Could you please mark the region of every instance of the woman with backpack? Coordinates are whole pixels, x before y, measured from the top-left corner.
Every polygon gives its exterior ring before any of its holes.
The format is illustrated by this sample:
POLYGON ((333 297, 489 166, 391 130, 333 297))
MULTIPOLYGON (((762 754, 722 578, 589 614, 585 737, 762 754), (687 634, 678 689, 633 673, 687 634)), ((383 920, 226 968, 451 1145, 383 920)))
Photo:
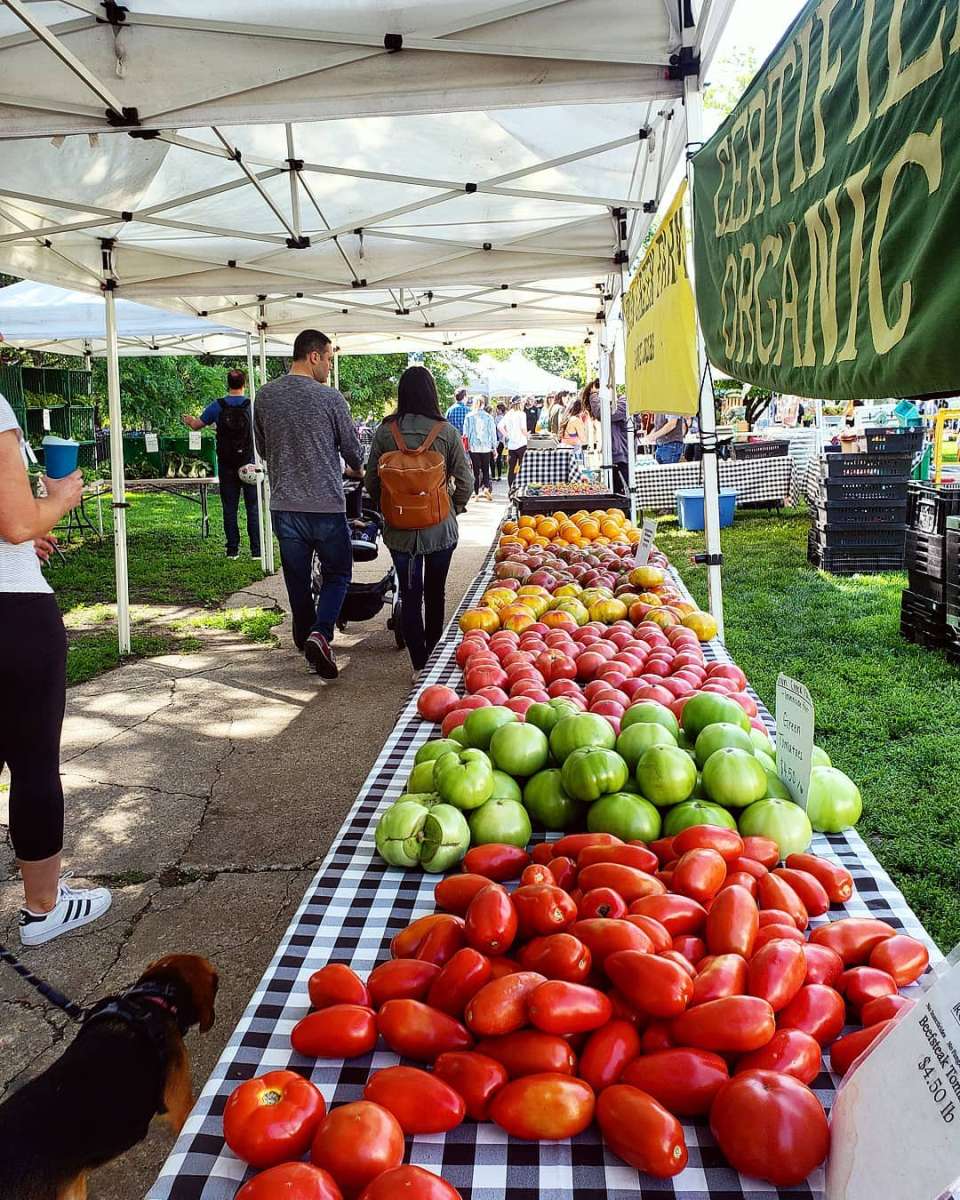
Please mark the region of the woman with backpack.
POLYGON ((396 411, 385 418, 375 433, 365 471, 364 486, 385 519, 384 541, 391 554, 398 576, 402 609, 400 622, 416 680, 441 637, 445 621, 445 583, 458 537, 457 514, 464 512, 473 491, 473 473, 464 450, 460 433, 441 414, 434 380, 427 368, 412 365, 400 376, 396 411))

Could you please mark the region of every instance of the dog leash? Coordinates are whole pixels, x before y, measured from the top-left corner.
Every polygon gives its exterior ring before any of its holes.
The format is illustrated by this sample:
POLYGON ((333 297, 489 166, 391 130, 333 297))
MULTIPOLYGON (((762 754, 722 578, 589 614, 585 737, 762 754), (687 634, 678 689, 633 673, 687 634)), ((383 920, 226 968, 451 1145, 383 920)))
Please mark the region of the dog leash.
POLYGON ((52 1004, 62 1010, 75 1021, 83 1022, 88 1014, 84 1007, 69 999, 61 992, 36 975, 13 955, 4 945, 0 942, 0 960, 7 963, 42 996, 52 1004))

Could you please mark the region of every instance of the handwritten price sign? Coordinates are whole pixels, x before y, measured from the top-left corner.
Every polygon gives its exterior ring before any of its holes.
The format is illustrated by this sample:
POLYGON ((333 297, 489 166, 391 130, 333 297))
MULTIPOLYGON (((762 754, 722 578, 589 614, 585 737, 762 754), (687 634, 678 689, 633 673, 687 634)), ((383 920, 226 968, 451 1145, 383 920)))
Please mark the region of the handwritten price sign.
POLYGON ((815 718, 813 702, 809 692, 803 684, 781 673, 777 681, 776 704, 777 741, 776 748, 777 771, 796 803, 805 809, 812 765, 815 718))

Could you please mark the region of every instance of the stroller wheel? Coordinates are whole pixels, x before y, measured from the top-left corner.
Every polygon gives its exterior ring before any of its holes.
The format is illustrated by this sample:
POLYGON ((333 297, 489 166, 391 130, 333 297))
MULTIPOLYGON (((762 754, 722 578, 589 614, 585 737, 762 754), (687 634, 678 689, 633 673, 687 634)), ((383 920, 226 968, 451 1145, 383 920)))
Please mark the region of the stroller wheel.
POLYGON ((341 632, 345 632, 347 628, 347 622, 338 620, 336 624, 337 624, 337 629, 341 632))
POLYGON ((395 603, 391 616, 388 620, 388 627, 393 630, 396 646, 398 650, 402 650, 406 647, 402 632, 402 621, 401 623, 402 609, 399 599, 395 603))

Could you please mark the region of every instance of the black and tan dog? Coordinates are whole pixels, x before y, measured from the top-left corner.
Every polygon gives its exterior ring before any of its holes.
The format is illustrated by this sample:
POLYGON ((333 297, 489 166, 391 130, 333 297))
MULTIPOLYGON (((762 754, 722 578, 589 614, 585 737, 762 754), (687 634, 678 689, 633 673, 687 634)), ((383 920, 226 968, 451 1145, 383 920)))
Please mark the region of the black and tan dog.
POLYGON ((161 1112, 178 1132, 193 1105, 190 1066, 182 1035, 195 1024, 204 1032, 213 1025, 218 976, 208 960, 195 955, 172 955, 154 962, 128 991, 97 1003, 61 1059, 0 1104, 0 1200, 86 1200, 86 1176, 144 1139, 153 1116, 161 1112))

